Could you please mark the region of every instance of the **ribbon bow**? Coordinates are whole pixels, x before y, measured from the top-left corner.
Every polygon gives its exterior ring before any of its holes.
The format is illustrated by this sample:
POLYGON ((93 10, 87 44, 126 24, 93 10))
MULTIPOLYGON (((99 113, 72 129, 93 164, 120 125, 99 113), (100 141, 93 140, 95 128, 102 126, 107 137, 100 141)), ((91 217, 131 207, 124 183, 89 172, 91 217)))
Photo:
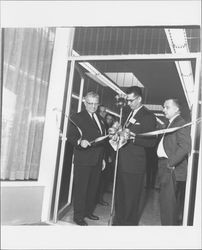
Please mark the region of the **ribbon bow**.
POLYGON ((111 145, 115 151, 119 148, 120 148, 125 144, 126 144, 129 139, 134 139, 135 135, 135 134, 131 132, 128 128, 125 128, 123 129, 120 123, 116 122, 115 122, 112 127, 108 130, 110 141, 109 141, 111 145))

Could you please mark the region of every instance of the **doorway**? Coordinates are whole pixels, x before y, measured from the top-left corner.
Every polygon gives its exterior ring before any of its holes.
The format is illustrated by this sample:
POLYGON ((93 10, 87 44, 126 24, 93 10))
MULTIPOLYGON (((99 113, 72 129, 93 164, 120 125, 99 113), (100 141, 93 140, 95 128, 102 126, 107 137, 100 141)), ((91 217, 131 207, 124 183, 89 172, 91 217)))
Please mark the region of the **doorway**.
MULTIPOLYGON (((194 78, 195 82, 194 86, 196 98, 198 101, 198 91, 197 91, 199 83, 198 73, 198 62, 200 61, 197 54, 188 53, 180 56, 171 54, 141 55, 95 55, 73 56, 68 59, 75 63, 72 70, 73 74, 72 81, 73 89, 72 87, 70 106, 67 108, 72 111, 80 111, 82 108, 82 101, 83 97, 87 91, 93 90, 99 93, 101 97, 101 102, 104 102, 110 112, 118 116, 119 115, 119 111, 112 101, 119 90, 122 91, 128 87, 129 77, 131 73, 136 76, 136 80, 132 79, 130 84, 139 84, 144 83, 144 103, 154 111, 159 120, 163 122, 161 105, 166 97, 173 96, 173 92, 185 104, 183 112, 185 120, 189 121, 191 117, 189 111, 190 108, 186 93, 187 93, 187 89, 183 85, 175 65, 182 61, 188 61, 191 66, 194 73, 194 78), (92 69, 99 71, 112 85, 105 82, 105 84, 93 75, 92 69), (121 85, 115 81, 122 75, 122 81, 121 85), (91 65, 91 70, 86 69, 82 64, 91 65), (169 78, 173 75, 173 79, 169 78)), ((62 160, 62 176, 59 187, 60 193, 58 199, 58 209, 54 210, 59 212, 55 213, 55 218, 60 218, 69 208, 71 204, 73 185, 73 165, 71 164, 72 160, 72 150, 71 145, 68 144, 68 137, 65 148, 65 155, 62 160)), ((196 107, 192 113, 192 121, 198 116, 198 111, 197 104, 194 105, 196 107)), ((190 162, 190 180, 191 180, 191 176, 193 159, 191 157, 190 162)), ((192 130, 193 139, 195 140, 196 126, 194 126, 192 130)), ((189 192, 187 190, 187 204, 189 204, 189 192)), ((190 189, 191 182, 192 181, 188 181, 190 187, 186 190, 190 189)), ((127 117, 127 109, 125 114, 127 117)))

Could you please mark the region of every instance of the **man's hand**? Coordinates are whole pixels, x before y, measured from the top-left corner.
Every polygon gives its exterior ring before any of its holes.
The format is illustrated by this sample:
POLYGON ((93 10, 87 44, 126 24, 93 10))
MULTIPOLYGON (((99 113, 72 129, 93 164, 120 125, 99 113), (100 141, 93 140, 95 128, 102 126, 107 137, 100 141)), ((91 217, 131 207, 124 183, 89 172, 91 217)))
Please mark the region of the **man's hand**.
POLYGON ((112 125, 113 126, 108 129, 109 137, 110 138, 111 138, 116 134, 122 130, 122 129, 121 125, 117 122, 116 122, 112 125))
POLYGON ((116 134, 117 130, 114 128, 112 127, 108 129, 109 137, 110 138, 111 138, 116 134))
POLYGON ((103 158, 102 165, 102 170, 100 171, 104 171, 104 170, 106 167, 106 163, 104 159, 103 158))
POLYGON ((170 166, 168 163, 166 167, 169 169, 172 170, 176 169, 175 168, 175 166, 170 166))
POLYGON ((119 140, 119 138, 118 134, 116 134, 112 136, 111 135, 110 139, 115 142, 119 140))
POLYGON ((86 147, 91 146, 90 142, 84 139, 85 140, 81 140, 80 145, 82 148, 88 148, 86 147))
POLYGON ((123 129, 120 133, 120 138, 123 140, 121 141, 126 141, 130 139, 130 131, 127 127, 127 129, 123 129))
POLYGON ((130 139, 130 129, 127 128, 123 130, 125 139, 128 140, 130 139))

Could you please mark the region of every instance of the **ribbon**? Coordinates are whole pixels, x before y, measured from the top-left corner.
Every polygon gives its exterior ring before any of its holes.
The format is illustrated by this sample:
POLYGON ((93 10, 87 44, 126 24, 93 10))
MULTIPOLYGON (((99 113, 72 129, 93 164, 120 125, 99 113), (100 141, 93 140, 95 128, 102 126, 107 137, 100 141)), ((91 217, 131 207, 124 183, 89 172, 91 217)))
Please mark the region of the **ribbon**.
POLYGON ((176 131, 183 128, 194 124, 194 123, 198 123, 201 122, 201 117, 196 120, 197 121, 190 122, 186 124, 185 124, 182 126, 170 128, 158 130, 157 131, 153 131, 145 133, 143 133, 135 134, 131 132, 132 136, 138 135, 139 136, 149 136, 158 135, 162 134, 169 133, 176 131))
POLYGON ((80 134, 80 139, 81 139, 83 135, 82 131, 76 123, 69 117, 68 119, 75 125, 78 130, 80 134))
POLYGON ((55 107, 54 109, 53 107, 53 111, 57 112, 56 113, 56 124, 58 128, 60 137, 64 140, 67 140, 67 137, 65 136, 63 136, 63 132, 60 128, 58 120, 58 113, 60 113, 69 119, 72 123, 73 124, 75 125, 78 130, 80 134, 80 139, 81 139, 83 134, 81 129, 79 127, 66 113, 62 112, 62 110, 55 107))
MULTIPOLYGON (((102 136, 95 139, 89 142, 91 144, 99 142, 107 138, 108 137, 110 136, 108 135, 104 135, 106 136, 102 136)), ((82 131, 76 123, 69 117, 69 119, 77 128, 81 136, 80 139, 81 140, 83 135, 82 131)))
MULTIPOLYGON (((197 123, 201 122, 201 117, 195 121, 187 123, 182 126, 177 127, 169 128, 143 133, 136 134, 130 131, 130 139, 134 139, 136 135, 141 136, 151 136, 158 135, 162 134, 171 133, 178 130, 183 128, 195 124, 193 123, 197 123)), ((113 131, 113 135, 117 135, 118 138, 123 131, 123 130, 121 126, 117 121, 116 123, 114 123, 112 127, 113 131)), ((99 142, 105 139, 111 135, 110 134, 103 136, 99 137, 94 140, 90 141, 91 144, 99 142)), ((82 137, 82 131, 76 123, 69 117, 65 114, 66 117, 75 125, 79 132, 81 136, 80 140, 82 137)), ((53 111, 58 111, 62 113, 60 109, 54 108, 53 111)), ((57 119, 56 117, 56 121, 57 123, 57 119)), ((116 141, 112 142, 115 143, 115 142, 116 141)))
MULTIPOLYGON (((78 130, 80 134, 80 139, 78 140, 81 140, 83 135, 82 131, 78 125, 65 113, 63 113, 60 109, 56 108, 54 108, 53 111, 59 112, 63 114, 65 115, 63 116, 66 116, 70 121, 78 130)), ((104 135, 106 136, 102 136, 95 139, 89 142, 91 144, 99 142, 107 138, 108 137, 110 136, 108 135, 104 135)), ((59 125, 58 127, 60 134, 61 138, 65 139, 66 141, 67 139, 67 137, 62 138, 64 137, 62 136, 63 134, 60 128, 59 129, 59 125)), ((56 114, 56 124, 58 124, 58 120, 57 113, 56 114)))
MULTIPOLYGON (((196 120, 197 121, 190 122, 178 127, 176 127, 164 129, 142 133, 136 134, 130 131, 130 138, 128 139, 135 139, 135 136, 151 136, 158 135, 162 134, 171 133, 178 130, 189 126, 195 124, 193 123, 197 123, 201 122, 201 117, 196 120)), ((119 149, 120 148, 126 143, 126 139, 125 141, 124 138, 120 138, 123 133, 123 137, 124 137, 125 130, 120 127, 122 126, 115 124, 114 128, 112 125, 112 133, 108 135, 110 136, 111 134, 112 138, 110 141, 109 141, 112 147, 116 152, 117 149, 117 145, 119 149), (114 136, 114 140, 113 138, 114 136)), ((98 137, 97 139, 99 139, 98 137)), ((126 132, 127 134, 127 131, 126 132)))
POLYGON ((109 138, 109 134, 104 136, 99 137, 94 140, 90 141, 90 144, 99 142, 107 138, 108 136, 109 138))

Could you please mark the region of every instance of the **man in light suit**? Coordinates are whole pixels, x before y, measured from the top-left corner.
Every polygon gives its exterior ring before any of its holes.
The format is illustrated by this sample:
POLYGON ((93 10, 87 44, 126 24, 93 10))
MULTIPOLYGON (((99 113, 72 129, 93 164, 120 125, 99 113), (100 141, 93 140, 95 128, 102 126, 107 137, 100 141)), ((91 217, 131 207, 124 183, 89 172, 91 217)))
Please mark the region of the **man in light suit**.
POLYGON ((104 142, 92 143, 92 141, 101 136, 105 135, 105 125, 103 119, 99 115, 95 113, 98 107, 99 103, 99 97, 95 92, 90 92, 86 95, 84 104, 86 109, 82 111, 71 116, 70 121, 70 126, 68 132, 68 139, 74 146, 74 222, 79 225, 88 225, 84 218, 87 218, 93 220, 97 220, 100 218, 93 214, 94 209, 96 204, 95 198, 98 186, 100 174, 102 168, 102 164, 104 149, 104 142))
POLYGON ((119 156, 117 176, 117 181, 115 203, 115 214, 114 218, 113 225, 138 225, 139 221, 139 205, 144 183, 144 177, 146 169, 146 156, 145 147, 154 147, 156 140, 155 138, 144 137, 138 136, 138 133, 142 133, 151 131, 155 130, 156 126, 156 119, 153 113, 146 108, 142 104, 142 93, 141 88, 135 86, 129 88, 127 92, 127 102, 131 109, 131 112, 126 120, 124 127, 136 134, 135 140, 128 140, 126 144, 121 148, 119 152, 119 156))
MULTIPOLYGON (((183 210, 184 200, 185 187, 187 171, 187 161, 188 155, 191 149, 191 142, 190 131, 189 127, 184 127, 174 132, 165 134, 163 136, 159 143, 157 150, 157 154, 159 158, 159 171, 160 193, 160 209, 161 221, 162 225, 178 225, 179 215, 180 209, 183 210)), ((163 110, 167 119, 169 120, 169 128, 181 126, 185 124, 185 120, 181 117, 180 112, 180 107, 178 99, 169 99, 164 102, 164 108, 163 110)))

